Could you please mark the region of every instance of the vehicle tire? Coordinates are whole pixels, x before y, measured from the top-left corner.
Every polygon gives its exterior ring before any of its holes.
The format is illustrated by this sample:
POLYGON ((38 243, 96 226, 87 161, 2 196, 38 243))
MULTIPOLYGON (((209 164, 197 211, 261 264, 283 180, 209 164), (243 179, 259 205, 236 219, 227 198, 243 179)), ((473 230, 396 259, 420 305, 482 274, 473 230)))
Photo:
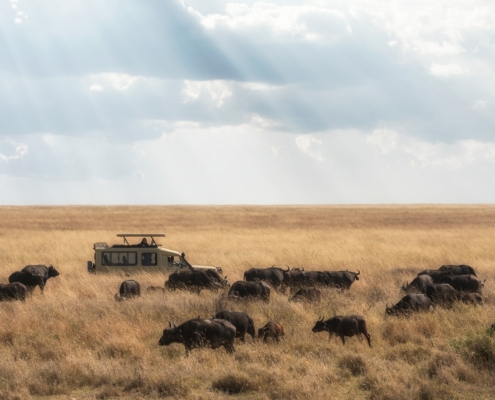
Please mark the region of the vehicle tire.
POLYGON ((88 273, 95 274, 96 274, 96 265, 91 261, 87 261, 87 267, 88 273))

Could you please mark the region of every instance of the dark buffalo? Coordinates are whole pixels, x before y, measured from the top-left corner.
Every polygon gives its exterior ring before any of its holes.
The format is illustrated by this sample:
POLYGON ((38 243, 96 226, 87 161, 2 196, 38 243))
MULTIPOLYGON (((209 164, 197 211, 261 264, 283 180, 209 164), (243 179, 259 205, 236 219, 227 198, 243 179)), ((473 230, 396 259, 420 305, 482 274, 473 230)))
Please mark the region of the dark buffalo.
POLYGON ((434 284, 435 283, 442 283, 441 280, 446 276, 451 276, 453 275, 451 271, 447 270, 432 270, 428 269, 418 273, 418 276, 425 275, 429 275, 432 279, 434 284))
POLYGON ((228 277, 222 278, 220 275, 217 271, 210 269, 206 269, 204 270, 203 270, 210 279, 222 287, 229 287, 230 285, 226 278, 228 277))
POLYGON ((285 270, 273 266, 265 269, 256 268, 252 268, 244 273, 244 280, 250 282, 261 281, 265 281, 271 286, 275 288, 279 288, 283 283, 288 284, 290 273, 290 269, 285 270))
POLYGON ((199 318, 186 321, 177 327, 169 322, 169 328, 165 329, 162 336, 159 341, 159 346, 167 345, 174 343, 184 343, 187 356, 192 348, 208 347, 214 349, 223 345, 228 352, 232 353, 235 351, 234 346, 234 341, 236 334, 236 329, 234 325, 227 321, 222 319, 203 319, 199 318))
POLYGON ((477 276, 474 269, 471 266, 467 265, 444 265, 438 269, 441 271, 448 271, 452 273, 454 275, 472 275, 477 276))
POLYGON ((431 284, 427 285, 425 294, 432 302, 434 304, 450 305, 457 300, 458 296, 458 292, 449 284, 431 284))
POLYGON ((413 311, 423 311, 430 310, 432 306, 432 301, 424 294, 407 294, 396 304, 391 307, 386 306, 386 314, 391 315, 407 314, 413 311))
POLYGON ((231 287, 228 293, 228 296, 236 298, 253 298, 251 299, 259 298, 269 302, 270 296, 270 286, 264 282, 256 282, 236 281, 231 287))
POLYGON ((309 271, 300 270, 296 271, 292 271, 290 282, 290 287, 299 287, 322 286, 332 286, 332 281, 330 277, 324 272, 318 271, 309 271))
POLYGON ((254 340, 255 336, 255 328, 253 319, 245 312, 235 312, 224 310, 215 314, 214 319, 222 319, 228 321, 233 324, 236 328, 236 337, 240 338, 241 342, 245 343, 245 333, 249 334, 254 340))
POLYGON ((270 337, 278 341, 281 336, 284 336, 284 331, 283 326, 278 322, 270 321, 263 326, 263 327, 258 330, 258 338, 262 338, 263 336, 265 343, 269 337, 270 337))
MULTIPOLYGON (((56 277, 60 275, 60 273, 51 265, 47 266, 43 265, 29 265, 25 267, 20 271, 31 273, 29 274, 35 275, 39 275, 42 277, 43 281, 43 287, 46 286, 46 283, 48 279, 56 277)), ((43 291, 43 289, 39 288, 43 291)))
POLYGON ((329 282, 330 286, 344 289, 349 290, 351 285, 353 284, 355 280, 359 280, 359 277, 360 271, 356 272, 351 272, 347 270, 345 271, 326 271, 324 272, 327 276, 329 278, 329 282))
POLYGON ((439 283, 447 283, 451 285, 455 289, 460 292, 481 293, 481 288, 483 284, 476 276, 472 275, 451 275, 449 276, 445 276, 441 279, 439 283))
POLYGON ((334 334, 340 337, 344 345, 345 343, 345 336, 351 337, 356 335, 359 336, 363 334, 366 338, 370 347, 371 347, 371 343, 370 336, 367 331, 365 318, 358 315, 351 315, 347 316, 336 316, 325 321, 323 317, 318 320, 312 330, 314 332, 328 331, 330 337, 334 334))
POLYGON ((168 279, 165 283, 165 287, 172 290, 179 289, 188 289, 194 291, 198 293, 203 289, 217 290, 222 286, 209 277, 207 273, 203 270, 184 270, 182 271, 176 271, 169 275, 168 279))
POLYGON ((5 301, 18 300, 25 301, 26 295, 28 291, 27 287, 21 283, 17 282, 6 284, 0 284, 0 301, 5 301))
POLYGON ((41 275, 34 275, 29 272, 23 271, 16 271, 9 276, 9 283, 20 283, 24 285, 27 289, 29 294, 32 294, 36 286, 39 286, 42 293, 44 292, 44 287, 45 281, 41 275))
POLYGON ((463 303, 476 305, 478 304, 482 305, 483 303, 483 299, 480 293, 474 293, 458 292, 457 297, 458 300, 463 302, 463 303))
POLYGON ((300 288, 293 296, 289 298, 289 301, 299 301, 316 302, 320 302, 321 300, 321 292, 319 289, 312 287, 307 288, 303 287, 305 288, 300 288))
POLYGON ((407 283, 402 286, 402 290, 408 293, 413 291, 417 291, 421 293, 426 293, 426 287, 431 284, 433 284, 433 279, 430 275, 426 274, 422 274, 424 275, 419 275, 409 284, 407 283))
POLYGON ((133 280, 126 280, 121 283, 120 287, 119 292, 118 294, 115 294, 115 299, 119 301, 141 296, 140 295, 140 285, 137 281, 133 280))

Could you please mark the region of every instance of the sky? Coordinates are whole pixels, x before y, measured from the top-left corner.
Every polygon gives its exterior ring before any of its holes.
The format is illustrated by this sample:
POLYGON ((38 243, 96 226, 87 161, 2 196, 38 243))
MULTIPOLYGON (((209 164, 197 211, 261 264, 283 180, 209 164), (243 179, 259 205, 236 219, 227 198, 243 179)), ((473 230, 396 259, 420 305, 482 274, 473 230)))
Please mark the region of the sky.
POLYGON ((451 1, 287 0, 226 2, 218 0, 72 0, 31 1, 23 0, 1 0, 0 11, 0 205, 131 204, 221 205, 226 204, 328 204, 495 203, 495 3, 488 0, 451 1))

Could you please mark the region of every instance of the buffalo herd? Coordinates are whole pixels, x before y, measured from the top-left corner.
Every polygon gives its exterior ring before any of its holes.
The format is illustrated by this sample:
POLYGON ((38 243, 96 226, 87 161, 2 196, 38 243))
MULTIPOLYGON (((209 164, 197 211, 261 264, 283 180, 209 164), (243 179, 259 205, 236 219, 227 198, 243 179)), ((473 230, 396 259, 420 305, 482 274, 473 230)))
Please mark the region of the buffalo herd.
POLYGON ((52 265, 28 265, 21 270, 13 272, 8 279, 10 284, 0 284, 0 301, 5 301, 18 300, 25 301, 27 295, 31 295, 36 287, 37 285, 43 294, 44 288, 49 278, 56 277, 60 274, 52 265))
MULTIPOLYGON (((329 288, 348 291, 353 283, 359 279, 360 271, 307 271, 297 268, 252 268, 244 273, 244 279, 231 284, 214 270, 195 269, 191 266, 186 270, 179 270, 171 273, 163 286, 151 286, 146 289, 148 293, 159 291, 189 290, 198 294, 203 290, 226 290, 228 300, 261 300, 269 303, 272 289, 284 294, 288 287, 292 293, 288 301, 321 302, 322 290, 329 288)), ((475 305, 484 303, 480 292, 485 282, 480 280, 473 268, 467 265, 445 265, 436 270, 427 269, 418 273, 411 283, 404 283, 401 288, 406 294, 396 303, 390 306, 386 305, 385 314, 392 316, 408 315, 414 312, 425 311, 433 311, 435 306, 450 307, 457 301, 475 305)), ((197 318, 188 320, 177 326, 171 321, 159 341, 160 346, 176 343, 184 344, 187 355, 192 348, 205 347, 216 348, 222 346, 230 353, 234 352, 234 339, 239 338, 243 344, 247 333, 253 339, 262 338, 266 342, 269 337, 278 342, 284 335, 284 327, 278 321, 269 321, 256 333, 254 321, 246 312, 223 311, 218 312, 209 319, 197 318)), ((0 284, 0 301, 18 300, 25 301, 27 296, 32 294, 37 285, 42 294, 48 280, 60 274, 52 265, 29 265, 9 275, 9 284, 0 284)), ((371 348, 371 340, 364 317, 359 315, 335 316, 329 319, 319 318, 312 330, 314 333, 325 331, 332 335, 339 336, 344 344, 347 337, 364 335, 371 348)), ((122 282, 114 299, 121 301, 139 297, 141 293, 140 285, 136 280, 129 279, 122 282)))

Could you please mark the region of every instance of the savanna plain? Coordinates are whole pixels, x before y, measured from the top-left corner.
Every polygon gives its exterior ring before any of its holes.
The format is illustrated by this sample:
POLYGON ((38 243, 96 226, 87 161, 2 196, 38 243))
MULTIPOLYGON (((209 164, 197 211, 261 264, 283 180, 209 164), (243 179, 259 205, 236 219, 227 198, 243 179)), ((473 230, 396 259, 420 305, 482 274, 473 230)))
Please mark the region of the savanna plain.
POLYGON ((30 264, 53 264, 61 275, 48 281, 43 296, 38 289, 24 302, 0 302, 0 399, 54 398, 59 399, 159 398, 164 397, 195 399, 231 398, 248 399, 495 399, 495 335, 489 328, 495 321, 495 206, 417 206, 383 206, 189 207, 175 206, 105 207, 0 207, 0 283, 7 283, 10 274, 30 264), (114 296, 125 276, 117 274, 87 274, 86 262, 93 259, 93 242, 121 243, 115 233, 164 232, 163 247, 183 251, 191 264, 221 266, 230 283, 243 279, 243 272, 253 267, 287 266, 316 270, 346 270, 362 272, 349 291, 325 288, 322 301, 316 304, 288 302, 289 293, 272 291, 270 302, 226 301, 222 292, 203 291, 198 295, 182 291, 147 294, 146 286, 165 284, 166 274, 139 273, 131 276, 141 284, 142 297, 116 303, 114 296), (399 288, 424 268, 436 269, 445 264, 468 264, 475 268, 479 278, 487 280, 482 291, 484 306, 458 304, 449 309, 437 307, 434 311, 400 318, 385 315, 385 305, 395 303, 404 295, 399 288), (224 308, 250 313, 258 329, 271 319, 284 325, 285 337, 279 343, 237 339, 233 356, 223 349, 194 349, 187 358, 182 344, 159 347, 158 341, 170 321, 179 323, 198 316, 208 317, 224 308), (357 337, 348 338, 344 346, 338 338, 311 330, 318 318, 336 315, 359 314, 366 318, 373 348, 357 337))

